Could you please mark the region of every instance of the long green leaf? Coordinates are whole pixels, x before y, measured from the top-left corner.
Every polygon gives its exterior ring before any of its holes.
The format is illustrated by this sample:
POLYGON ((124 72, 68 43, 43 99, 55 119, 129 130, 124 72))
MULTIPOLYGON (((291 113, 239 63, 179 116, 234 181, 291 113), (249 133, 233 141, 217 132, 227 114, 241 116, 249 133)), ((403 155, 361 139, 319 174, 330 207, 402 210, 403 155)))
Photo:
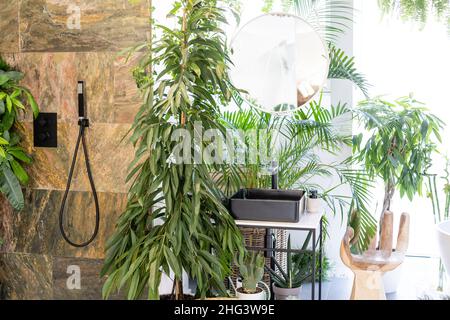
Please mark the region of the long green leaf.
POLYGON ((14 209, 18 210, 22 210, 24 207, 24 199, 22 191, 19 180, 17 178, 11 170, 7 165, 4 164, 0 166, 0 192, 4 194, 12 205, 14 209))

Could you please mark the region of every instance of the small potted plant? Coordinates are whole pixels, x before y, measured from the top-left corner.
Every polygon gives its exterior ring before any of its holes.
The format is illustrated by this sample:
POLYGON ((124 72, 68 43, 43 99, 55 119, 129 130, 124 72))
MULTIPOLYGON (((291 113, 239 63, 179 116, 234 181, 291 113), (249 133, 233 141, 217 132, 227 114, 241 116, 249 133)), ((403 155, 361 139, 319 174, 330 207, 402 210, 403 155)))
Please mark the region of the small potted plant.
POLYGON ((320 211, 321 205, 320 199, 319 196, 318 191, 313 189, 314 190, 310 190, 309 193, 306 206, 308 207, 306 208, 308 213, 317 213, 320 211))
POLYGON ((277 270, 266 268, 266 269, 270 274, 273 281, 272 287, 276 300, 296 300, 300 299, 301 289, 304 282, 311 276, 308 264, 304 264, 302 259, 292 254, 291 249, 291 240, 289 236, 288 241, 287 265, 285 270, 274 258, 273 260, 277 270))
POLYGON ((270 290, 268 286, 262 281, 264 274, 264 263, 265 265, 264 257, 261 253, 253 252, 245 252, 245 254, 239 255, 237 263, 242 281, 242 287, 236 289, 236 297, 240 300, 270 300, 270 290), (261 288, 257 286, 261 284, 267 289, 267 293, 261 288))

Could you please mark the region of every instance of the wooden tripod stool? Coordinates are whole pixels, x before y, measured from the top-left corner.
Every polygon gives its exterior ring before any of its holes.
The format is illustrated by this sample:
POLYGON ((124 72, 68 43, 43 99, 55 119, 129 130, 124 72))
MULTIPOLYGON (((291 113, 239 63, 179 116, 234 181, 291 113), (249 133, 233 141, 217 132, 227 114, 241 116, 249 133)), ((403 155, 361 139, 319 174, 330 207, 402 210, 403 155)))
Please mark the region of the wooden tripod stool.
POLYGON ((377 236, 373 239, 367 251, 360 255, 355 255, 350 252, 350 242, 354 235, 353 229, 349 226, 341 243, 340 254, 343 263, 353 271, 354 277, 353 287, 351 295, 351 300, 385 300, 386 298, 382 277, 384 273, 396 269, 404 260, 405 254, 408 247, 409 237, 409 229, 410 219, 408 213, 403 213, 401 217, 397 241, 397 245, 395 250, 393 250, 393 213, 386 211, 382 218, 379 244, 377 248, 377 236))

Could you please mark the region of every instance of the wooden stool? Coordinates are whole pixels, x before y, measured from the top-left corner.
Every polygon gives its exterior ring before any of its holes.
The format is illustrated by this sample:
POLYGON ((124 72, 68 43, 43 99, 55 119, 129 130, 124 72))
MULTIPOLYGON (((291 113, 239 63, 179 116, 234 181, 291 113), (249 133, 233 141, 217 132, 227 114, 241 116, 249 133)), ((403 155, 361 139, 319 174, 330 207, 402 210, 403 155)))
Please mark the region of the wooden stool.
POLYGON ((387 211, 383 214, 380 232, 381 236, 378 248, 376 235, 370 245, 368 250, 360 255, 355 255, 350 252, 350 242, 354 234, 353 228, 349 227, 342 241, 340 249, 340 255, 344 264, 351 269, 354 274, 354 279, 351 300, 386 300, 382 277, 384 273, 396 269, 404 260, 405 254, 408 247, 409 237, 409 227, 410 219, 408 213, 403 213, 401 217, 396 248, 393 252, 393 213, 387 211))

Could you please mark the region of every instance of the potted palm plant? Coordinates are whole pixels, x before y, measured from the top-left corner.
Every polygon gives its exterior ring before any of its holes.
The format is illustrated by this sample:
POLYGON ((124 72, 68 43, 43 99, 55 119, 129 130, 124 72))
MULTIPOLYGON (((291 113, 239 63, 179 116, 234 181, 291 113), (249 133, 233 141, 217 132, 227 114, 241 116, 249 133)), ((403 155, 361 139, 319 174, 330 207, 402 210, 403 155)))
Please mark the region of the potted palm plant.
MULTIPOLYGON (((424 108, 424 105, 415 100, 411 96, 398 99, 392 103, 378 97, 373 99, 360 102, 359 107, 355 110, 357 119, 363 124, 368 133, 368 138, 363 142, 364 137, 363 133, 353 138, 356 153, 354 160, 362 163, 368 174, 373 178, 381 179, 384 183, 384 194, 382 208, 380 214, 380 220, 386 211, 390 211, 395 192, 399 191, 401 197, 406 196, 411 202, 417 194, 421 195, 426 181, 426 171, 432 163, 432 155, 437 152, 437 143, 441 141, 440 132, 444 125, 442 121, 424 108)), ((392 273, 386 273, 385 278, 393 281, 386 281, 385 286, 386 293, 395 292, 399 281, 399 276, 392 277, 392 273)))
POLYGON ((263 255, 259 253, 253 251, 251 252, 247 252, 238 256, 237 265, 239 269, 240 275, 242 278, 242 287, 236 289, 236 295, 239 300, 270 300, 270 291, 266 284, 262 281, 264 274, 264 270, 265 260, 263 255), (266 287, 267 291, 265 292, 262 288, 258 287, 259 283, 266 287))

